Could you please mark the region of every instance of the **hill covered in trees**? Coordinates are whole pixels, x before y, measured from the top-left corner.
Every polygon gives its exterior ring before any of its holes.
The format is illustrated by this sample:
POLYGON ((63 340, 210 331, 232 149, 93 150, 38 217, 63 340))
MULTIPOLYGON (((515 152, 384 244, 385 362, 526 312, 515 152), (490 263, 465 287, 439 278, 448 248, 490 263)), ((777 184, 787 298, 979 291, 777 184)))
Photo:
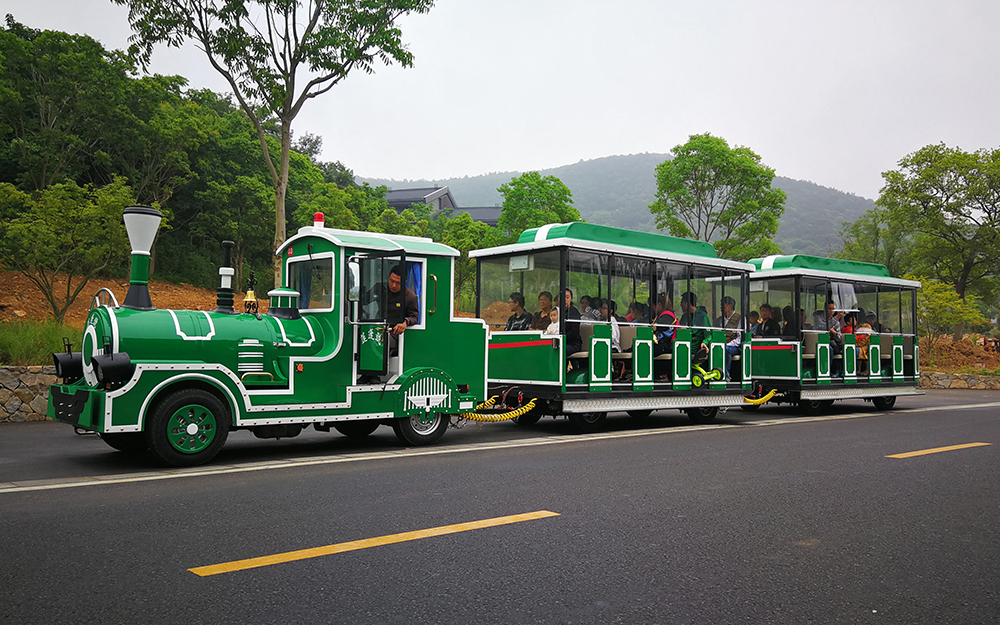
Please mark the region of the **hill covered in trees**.
MULTIPOLYGON (((654 173, 656 165, 669 158, 667 154, 646 153, 605 157, 540 171, 542 175, 554 175, 571 189, 575 206, 584 218, 591 222, 644 231, 655 231, 655 224, 647 206, 653 202, 656 190, 654 173)), ((871 200, 809 182, 776 176, 774 185, 787 193, 786 208, 775 240, 785 253, 801 253, 828 256, 840 250, 844 244, 838 234, 844 221, 852 221, 874 205, 871 200)), ((493 172, 479 176, 434 180, 405 181, 357 177, 358 181, 397 189, 433 185, 448 186, 459 206, 500 206, 502 199, 496 188, 522 172, 493 172)))

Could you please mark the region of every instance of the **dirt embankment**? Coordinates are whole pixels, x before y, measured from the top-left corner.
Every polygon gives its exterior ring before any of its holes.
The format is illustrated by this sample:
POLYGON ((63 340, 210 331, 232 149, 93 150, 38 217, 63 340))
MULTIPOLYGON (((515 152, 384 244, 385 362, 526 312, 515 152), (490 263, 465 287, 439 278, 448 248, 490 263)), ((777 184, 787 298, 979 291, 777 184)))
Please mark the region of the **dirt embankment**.
MULTIPOLYGON (((15 271, 0 270, 0 322, 20 319, 43 320, 52 318, 51 307, 36 286, 26 277, 15 271)), ((183 284, 175 284, 154 280, 148 285, 153 306, 163 309, 190 310, 213 310, 216 306, 216 292, 183 284)), ((128 280, 101 280, 89 280, 67 313, 64 321, 67 326, 83 328, 94 296, 100 289, 106 288, 112 291, 119 302, 123 302, 128 291, 128 280)), ((55 292, 64 298, 66 293, 66 280, 61 276, 56 282, 55 292)), ((243 309, 243 293, 237 293, 235 307, 239 310, 243 309)), ((263 301, 260 306, 261 312, 266 311, 267 302, 263 301)))

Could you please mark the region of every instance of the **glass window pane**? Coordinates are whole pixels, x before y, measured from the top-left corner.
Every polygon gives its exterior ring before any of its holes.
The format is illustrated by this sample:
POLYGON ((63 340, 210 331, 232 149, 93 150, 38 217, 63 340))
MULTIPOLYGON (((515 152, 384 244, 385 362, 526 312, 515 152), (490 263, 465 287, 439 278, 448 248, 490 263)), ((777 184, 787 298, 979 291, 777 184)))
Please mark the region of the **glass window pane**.
POLYGON ((873 328, 883 333, 895 333, 899 331, 900 324, 899 287, 889 286, 881 286, 879 289, 879 297, 878 306, 879 314, 877 320, 881 328, 873 328))
POLYGON ((515 292, 521 293, 525 300, 525 310, 535 315, 537 323, 533 322, 533 328, 542 330, 549 325, 548 313, 559 289, 559 251, 548 252, 479 259, 480 278, 479 308, 481 317, 495 330, 502 330, 512 313, 509 301, 510 295, 515 292), (539 314, 544 307, 544 315, 539 314))
POLYGON ((623 319, 632 311, 636 309, 635 303, 647 303, 651 292, 650 285, 650 272, 652 263, 646 260, 634 258, 616 256, 611 259, 611 298, 617 310, 617 316, 623 319))
POLYGON ((749 298, 751 324, 756 319, 754 336, 780 336, 793 337, 798 336, 801 314, 796 314, 794 307, 795 283, 792 277, 753 280, 749 298))
POLYGON ((608 256, 601 254, 571 250, 569 254, 569 261, 567 277, 567 285, 572 294, 573 304, 579 311, 583 315, 587 314, 589 306, 586 302, 593 298, 604 297, 607 291, 607 276, 608 256))
POLYGON ((324 258, 308 261, 302 261, 289 264, 291 276, 290 287, 299 292, 299 309, 331 309, 333 305, 333 258, 324 258))
POLYGON ((857 299, 857 321, 858 327, 865 323, 871 326, 871 322, 877 318, 877 286, 872 284, 860 283, 856 283, 854 286, 857 299))
POLYGON ((721 289, 717 289, 725 273, 725 269, 709 267, 693 266, 689 292, 681 293, 680 300, 683 314, 679 320, 681 324, 697 327, 711 327, 712 323, 710 311, 719 311, 721 307, 721 289), (685 306, 688 301, 695 309, 693 310, 685 306))
POLYGON ((913 312, 914 290, 910 289, 903 289, 901 292, 901 323, 900 332, 904 334, 915 334, 913 312))
POLYGON ((826 310, 827 294, 827 280, 811 278, 800 278, 800 308, 804 316, 803 329, 807 330, 828 331, 828 326, 826 310))
MULTIPOLYGON (((680 309, 680 301, 682 294, 688 291, 691 272, 690 265, 665 262, 656 262, 656 295, 664 294, 669 298, 666 304, 666 309, 674 313, 679 320, 682 313, 680 309)), ((644 308, 647 312, 646 321, 651 320, 652 312, 652 301, 643 302, 644 308)))

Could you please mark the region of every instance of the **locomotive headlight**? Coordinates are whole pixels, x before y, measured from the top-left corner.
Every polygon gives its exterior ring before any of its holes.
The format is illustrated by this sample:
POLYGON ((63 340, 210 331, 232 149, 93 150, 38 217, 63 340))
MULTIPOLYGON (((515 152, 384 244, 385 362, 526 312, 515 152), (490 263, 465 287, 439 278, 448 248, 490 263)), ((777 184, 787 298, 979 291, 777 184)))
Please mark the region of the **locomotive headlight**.
POLYGON ((68 384, 76 381, 83 377, 83 361, 81 352, 73 352, 71 353, 62 352, 52 354, 57 377, 63 378, 64 383, 68 384))
POLYGON ((119 353, 107 355, 102 354, 93 356, 91 360, 94 372, 96 376, 99 386, 124 382, 131 378, 134 368, 127 353, 119 352, 119 353))

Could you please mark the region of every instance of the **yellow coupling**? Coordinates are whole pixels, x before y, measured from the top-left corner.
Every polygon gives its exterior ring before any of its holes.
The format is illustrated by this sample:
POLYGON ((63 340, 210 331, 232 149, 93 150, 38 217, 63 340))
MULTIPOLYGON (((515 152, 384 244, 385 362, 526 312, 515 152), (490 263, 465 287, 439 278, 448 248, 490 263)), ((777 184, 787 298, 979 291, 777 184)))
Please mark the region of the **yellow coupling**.
POLYGON ((756 405, 760 405, 765 403, 771 399, 777 392, 777 389, 773 389, 764 396, 758 399, 752 399, 744 396, 744 401, 749 404, 756 405))
MULTIPOLYGON (((516 418, 531 411, 535 408, 535 403, 536 399, 532 399, 528 403, 521 407, 511 411, 492 415, 473 413, 463 413, 459 416, 472 421, 487 422, 499 422, 516 418)), ((496 403, 497 397, 495 396, 475 407, 478 410, 488 408, 492 406, 496 403)))

